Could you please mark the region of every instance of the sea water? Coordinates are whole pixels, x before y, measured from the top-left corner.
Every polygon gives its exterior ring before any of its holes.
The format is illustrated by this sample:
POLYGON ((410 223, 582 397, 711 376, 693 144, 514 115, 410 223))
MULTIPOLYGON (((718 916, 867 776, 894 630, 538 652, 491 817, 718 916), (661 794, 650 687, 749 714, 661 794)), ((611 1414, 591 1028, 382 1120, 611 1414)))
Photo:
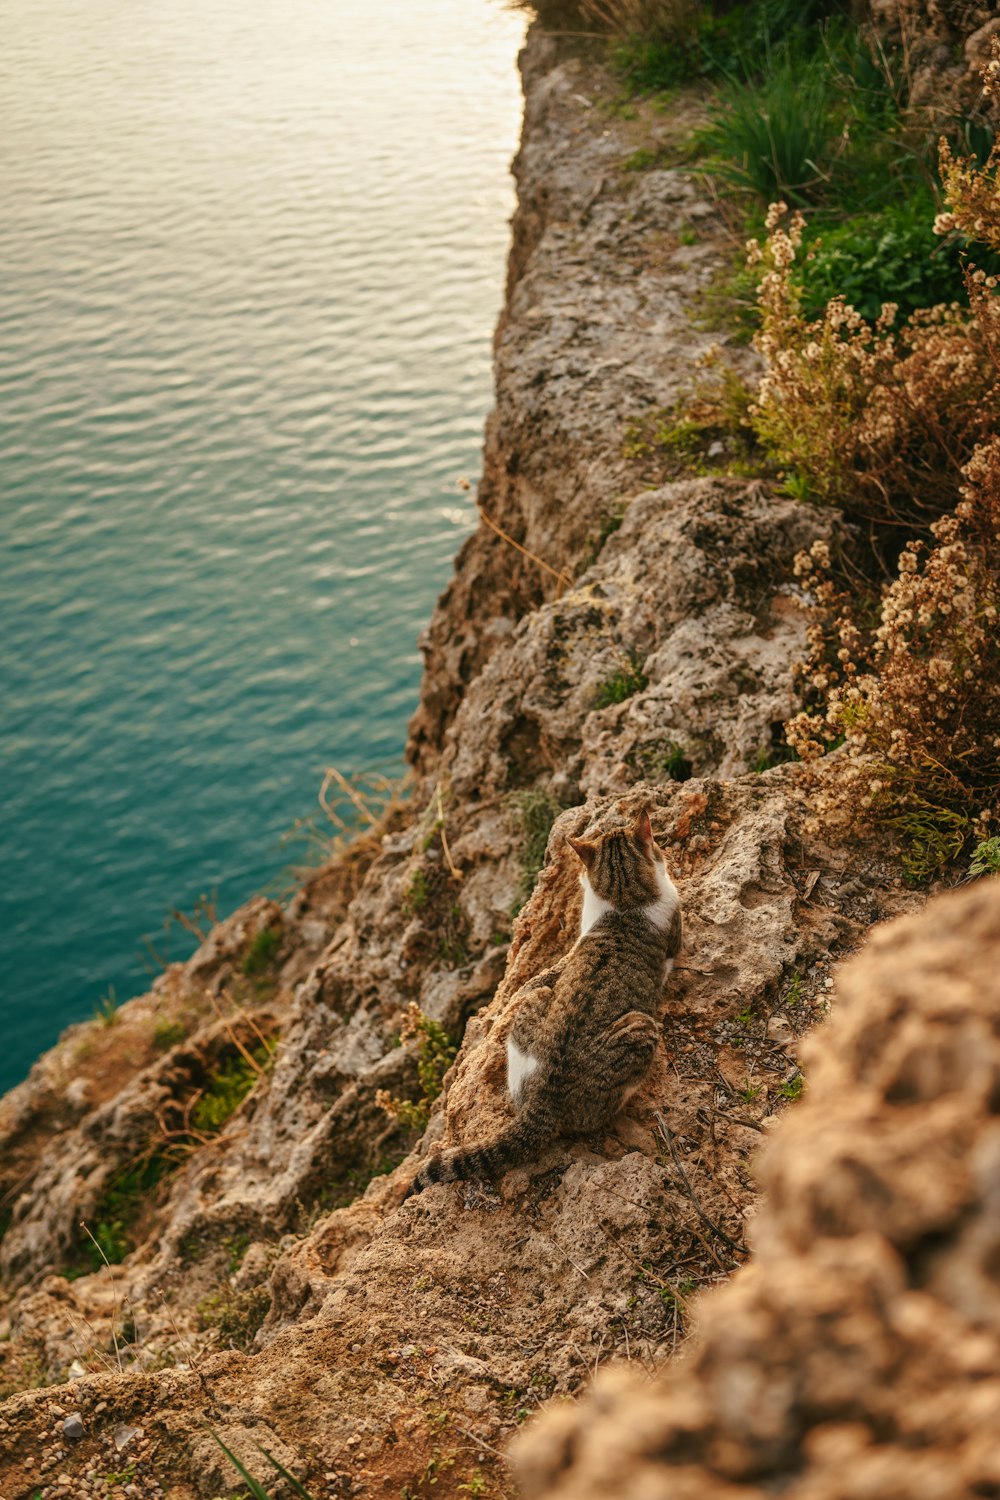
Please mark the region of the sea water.
POLYGON ((190 910, 202 893, 223 913, 277 880, 291 857, 281 836, 313 811, 324 770, 397 772, 422 669, 416 640, 475 514, 466 485, 476 481, 484 416, 491 400, 491 336, 502 294, 520 101, 515 62, 525 15, 490 0, 0 0, 0 486, 0 1089, 15 1083, 67 1022, 87 1017, 111 990, 118 1001, 147 988, 154 963, 141 943, 179 956, 162 924, 170 907, 190 910))

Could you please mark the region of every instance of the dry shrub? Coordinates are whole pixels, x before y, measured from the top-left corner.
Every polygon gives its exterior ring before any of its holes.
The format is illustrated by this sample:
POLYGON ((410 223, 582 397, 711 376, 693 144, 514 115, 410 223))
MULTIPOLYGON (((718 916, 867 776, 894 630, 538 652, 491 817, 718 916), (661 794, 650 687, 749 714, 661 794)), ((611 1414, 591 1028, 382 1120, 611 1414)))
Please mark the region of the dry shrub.
MULTIPOLYGON (((825 412, 851 413, 832 440, 814 414, 800 446, 815 442, 814 470, 825 478, 831 498, 841 498, 853 475, 838 472, 838 441, 849 432, 854 462, 882 453, 877 415, 890 411, 889 427, 917 481, 914 454, 929 462, 935 447, 922 446, 900 413, 914 421, 931 388, 941 406, 924 412, 938 450, 938 472, 921 489, 922 505, 941 505, 960 466, 953 507, 931 523, 928 539, 913 540, 899 554, 897 576, 883 593, 877 624, 864 629, 851 596, 835 586, 825 543, 798 557, 797 570, 816 603, 808 661, 800 668, 807 708, 786 725, 787 742, 807 761, 842 743, 849 763, 844 782, 855 808, 870 807, 902 835, 904 871, 916 882, 931 878, 977 839, 986 839, 1000 812, 1000 439, 996 430, 996 394, 1000 369, 1000 304, 996 279, 971 266, 965 272, 970 311, 916 323, 916 336, 900 342, 894 364, 888 314, 869 332, 836 300, 810 328, 819 351, 807 357, 785 275, 798 243, 796 221, 784 232, 774 212, 763 298, 772 311, 768 388, 759 402, 768 431, 782 433, 807 420, 801 405, 808 390, 827 390, 825 412), (775 410, 782 393, 795 403, 792 415, 775 410), (967 456, 960 449, 982 422, 977 442, 967 456), (790 351, 781 338, 788 327, 795 337, 790 351)), ((992 247, 1000 247, 999 152, 979 168, 971 158, 959 160, 942 144, 942 172, 949 207, 936 226, 944 233, 957 226, 992 247)), ((995 39, 985 84, 1000 76, 1000 39, 995 39)), ((880 456, 879 474, 893 473, 890 459, 880 456)), ((872 470, 862 466, 858 480, 869 485, 872 470)))
POLYGON ((932 545, 915 540, 900 554, 898 575, 883 596, 880 621, 872 633, 858 628, 848 596, 836 591, 826 571, 830 556, 820 544, 797 559, 797 572, 812 589, 821 613, 811 632, 812 659, 802 671, 821 711, 801 713, 785 727, 788 741, 804 760, 843 740, 849 759, 864 758, 867 783, 855 806, 873 808, 903 835, 903 867, 912 880, 926 880, 961 853, 973 837, 984 838, 1000 807, 1000 439, 995 437, 974 452, 956 511, 932 524, 932 545))
POLYGON ((1000 409, 997 375, 977 319, 955 304, 918 312, 900 329, 895 328, 897 307, 888 302, 872 327, 841 297, 832 298, 818 319, 806 319, 801 310, 801 292, 790 271, 801 245, 804 220, 798 212, 786 221, 787 206, 776 203, 768 213, 766 245, 749 242, 750 260, 764 265, 758 296, 762 325, 755 341, 767 364, 750 418, 761 442, 794 476, 798 492, 841 506, 849 517, 879 523, 926 525, 954 504, 963 468, 976 446, 996 430, 1000 409))
POLYGON ((702 8, 698 0, 579 0, 579 9, 584 20, 616 36, 686 44, 696 35, 702 8))
POLYGON ((959 228, 969 239, 983 242, 995 251, 1000 251, 1000 140, 995 143, 984 167, 978 169, 971 158, 956 158, 946 140, 942 140, 940 150, 941 173, 950 209, 936 218, 935 227, 940 234, 959 228))

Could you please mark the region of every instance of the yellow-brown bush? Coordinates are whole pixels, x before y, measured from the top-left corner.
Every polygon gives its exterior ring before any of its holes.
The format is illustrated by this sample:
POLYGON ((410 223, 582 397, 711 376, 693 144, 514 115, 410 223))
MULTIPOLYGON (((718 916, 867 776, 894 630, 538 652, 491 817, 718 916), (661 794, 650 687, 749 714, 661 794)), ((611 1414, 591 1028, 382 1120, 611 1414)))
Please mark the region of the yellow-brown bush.
POLYGON ((849 517, 876 525, 909 523, 924 527, 954 504, 963 468, 977 444, 995 432, 1000 416, 1000 392, 996 371, 977 319, 956 304, 917 312, 902 328, 896 328, 896 307, 888 302, 872 327, 840 296, 830 300, 820 317, 809 320, 801 313, 801 292, 790 271, 801 246, 804 219, 797 212, 785 223, 786 205, 772 205, 765 245, 750 241, 750 259, 764 264, 758 293, 761 327, 755 341, 767 364, 750 418, 761 442, 811 496, 840 506, 849 517))
MULTIPOLYGON (((897 576, 883 591, 876 623, 865 629, 849 591, 834 584, 829 549, 821 542, 797 559, 797 571, 815 604, 808 661, 799 668, 806 707, 785 726, 788 743, 807 761, 842 742, 847 763, 844 782, 856 807, 871 808, 901 835, 904 871, 914 880, 928 880, 1000 820, 1000 446, 996 406, 1000 364, 1000 304, 996 279, 971 266, 966 271, 969 311, 950 309, 917 322, 913 334, 893 338, 889 313, 870 331, 837 298, 812 326, 799 318, 786 273, 798 245, 799 223, 780 228, 780 205, 769 221, 768 264, 760 292, 767 319, 761 346, 768 361, 757 417, 762 438, 802 453, 801 471, 817 475, 815 489, 849 508, 859 492, 883 522, 937 513, 925 536, 909 542, 898 555, 897 576), (894 490, 908 471, 919 494, 919 506, 894 490), (930 440, 922 442, 915 424, 926 421, 930 440)), ((982 167, 957 159, 942 145, 942 173, 949 209, 936 226, 944 233, 957 226, 991 246, 1000 247, 999 151, 982 167)), ((1000 74, 1000 39, 993 47, 993 75, 1000 74)))
POLYGON ((803 759, 812 759, 843 739, 849 758, 865 757, 866 783, 856 806, 868 806, 895 826, 902 838, 904 871, 914 880, 925 880, 962 853, 971 840, 985 837, 1000 808, 1000 436, 978 447, 966 469, 966 481, 956 511, 932 524, 933 544, 915 540, 900 554, 898 575, 883 596, 880 621, 872 633, 857 626, 846 594, 836 592, 824 570, 830 556, 818 547, 798 558, 798 572, 813 589, 821 617, 811 630, 812 658, 803 671, 806 686, 818 702, 819 711, 801 713, 786 725, 787 740, 803 759))

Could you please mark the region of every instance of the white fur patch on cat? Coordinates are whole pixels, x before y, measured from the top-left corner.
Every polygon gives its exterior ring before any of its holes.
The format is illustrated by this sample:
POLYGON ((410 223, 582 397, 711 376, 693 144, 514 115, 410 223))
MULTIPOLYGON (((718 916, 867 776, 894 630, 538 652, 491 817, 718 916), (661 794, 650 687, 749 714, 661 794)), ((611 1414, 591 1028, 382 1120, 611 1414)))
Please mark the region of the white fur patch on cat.
POLYGON ((580 936, 585 935, 605 913, 614 909, 612 903, 598 896, 594 891, 591 885, 588 874, 584 871, 579 878, 584 892, 584 899, 581 923, 580 936))
POLYGON ((679 897, 675 886, 668 873, 664 864, 660 863, 657 868, 657 878, 660 894, 657 900, 645 906, 643 911, 651 925, 664 931, 672 921, 679 904, 679 897))
POLYGON ((520 1049, 512 1037, 507 1038, 507 1057, 508 1061, 507 1072, 508 1089, 513 1099, 516 1099, 525 1081, 539 1066, 538 1060, 520 1049))

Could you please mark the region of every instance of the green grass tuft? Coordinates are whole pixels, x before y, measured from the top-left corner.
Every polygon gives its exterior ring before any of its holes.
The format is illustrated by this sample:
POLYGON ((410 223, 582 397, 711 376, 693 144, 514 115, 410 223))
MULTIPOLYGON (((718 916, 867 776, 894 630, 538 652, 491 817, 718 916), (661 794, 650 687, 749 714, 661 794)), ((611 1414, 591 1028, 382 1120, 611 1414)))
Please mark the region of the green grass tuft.
MULTIPOLYGON (((269 1491, 264 1488, 263 1484, 250 1473, 214 1430, 208 1428, 210 1434, 234 1467, 242 1480, 246 1483, 250 1492, 251 1500, 274 1500, 269 1491)), ((291 1486, 292 1492, 302 1500, 313 1500, 297 1479, 292 1476, 271 1453, 260 1445, 256 1444, 260 1452, 273 1467, 278 1476, 291 1486)))
POLYGON ((282 937, 280 929, 273 927, 263 929, 254 936, 244 955, 242 965, 243 973, 249 976, 259 975, 273 968, 281 945, 282 937))
POLYGON ((648 680, 641 666, 641 658, 634 652, 624 666, 599 685, 595 697, 594 708, 598 710, 623 702, 648 686, 648 680))
POLYGON ((531 895, 536 879, 544 864, 549 835, 553 824, 561 810, 559 802, 546 789, 536 788, 512 794, 510 800, 519 815, 523 839, 521 854, 522 874, 519 889, 519 905, 523 905, 531 895))
POLYGON ((118 1021, 118 1002, 114 985, 109 985, 107 993, 100 997, 95 1007, 94 1017, 102 1026, 111 1027, 118 1021))
POLYGON ((974 849, 969 867, 969 874, 974 877, 1000 874, 1000 836, 996 836, 981 842, 974 849))
POLYGON ((154 1047, 161 1051, 168 1050, 183 1040, 187 1034, 187 1028, 181 1021, 164 1019, 158 1022, 154 1029, 152 1038, 154 1047))
POLYGON ((193 1129, 203 1134, 214 1134, 221 1130, 235 1112, 265 1071, 270 1067, 275 1043, 268 1042, 256 1048, 250 1055, 252 1061, 242 1055, 234 1056, 223 1062, 210 1074, 204 1091, 191 1110, 190 1119, 193 1129))

